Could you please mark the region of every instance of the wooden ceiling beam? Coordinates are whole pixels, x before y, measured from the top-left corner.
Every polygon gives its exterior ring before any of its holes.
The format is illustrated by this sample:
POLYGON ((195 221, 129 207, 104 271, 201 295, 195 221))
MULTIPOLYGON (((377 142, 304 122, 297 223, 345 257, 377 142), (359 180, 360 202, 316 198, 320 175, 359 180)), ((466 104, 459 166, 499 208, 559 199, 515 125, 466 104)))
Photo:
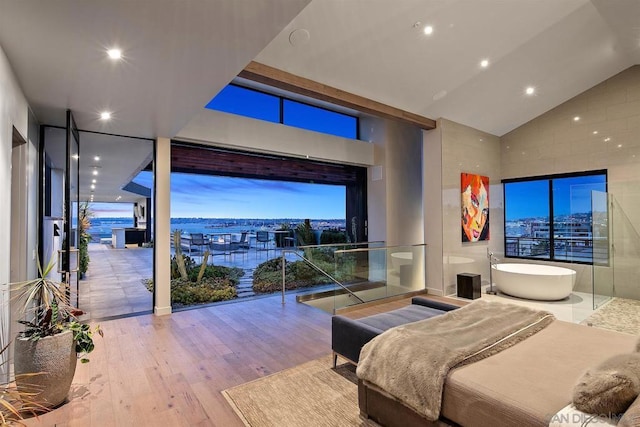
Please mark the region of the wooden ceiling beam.
POLYGON ((252 61, 237 76, 284 90, 355 110, 368 114, 402 122, 417 126, 426 130, 435 129, 436 124, 434 120, 412 113, 326 85, 274 68, 270 66, 252 61))

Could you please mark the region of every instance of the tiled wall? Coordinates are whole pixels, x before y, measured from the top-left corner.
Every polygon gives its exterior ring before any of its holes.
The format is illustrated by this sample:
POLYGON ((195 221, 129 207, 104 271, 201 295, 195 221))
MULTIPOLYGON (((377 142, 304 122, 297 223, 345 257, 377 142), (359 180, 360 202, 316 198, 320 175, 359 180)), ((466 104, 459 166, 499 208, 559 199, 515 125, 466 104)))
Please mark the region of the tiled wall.
MULTIPOLYGON (((500 165, 500 145, 498 137, 477 130, 445 119, 439 119, 437 125, 437 132, 425 136, 425 141, 431 148, 440 143, 441 155, 441 215, 430 215, 437 206, 425 205, 425 226, 427 230, 428 256, 428 266, 434 271, 432 264, 439 261, 442 265, 442 291, 445 295, 455 293, 456 275, 463 272, 481 274, 484 285, 488 284, 489 270, 486 254, 487 249, 498 252, 503 247, 503 210, 500 165), (489 193, 490 209, 490 239, 486 241, 462 243, 461 238, 461 197, 460 180, 462 172, 471 173, 488 176, 490 185, 489 193), (442 253, 436 253, 433 235, 441 232, 442 244, 442 253), (435 219, 441 221, 441 225, 431 223, 435 219)), ((430 291, 437 291, 437 278, 430 277, 430 291)), ((429 191, 435 191, 427 182, 424 187, 429 191)), ((429 159, 425 159, 425 164, 429 165, 429 159)))
MULTIPOLYGON (((617 227, 620 233, 614 235, 617 252, 615 271, 616 281, 616 295, 640 297, 640 282, 636 281, 640 274, 640 236, 634 234, 640 230, 640 66, 634 66, 605 81, 507 134, 501 138, 501 164, 502 178, 511 178, 603 169, 608 169, 609 192, 617 199, 629 220, 627 225, 617 227), (636 231, 631 230, 628 224, 633 224, 636 231)), ((592 286, 590 267, 572 265, 578 272, 577 290, 588 292, 592 286)))

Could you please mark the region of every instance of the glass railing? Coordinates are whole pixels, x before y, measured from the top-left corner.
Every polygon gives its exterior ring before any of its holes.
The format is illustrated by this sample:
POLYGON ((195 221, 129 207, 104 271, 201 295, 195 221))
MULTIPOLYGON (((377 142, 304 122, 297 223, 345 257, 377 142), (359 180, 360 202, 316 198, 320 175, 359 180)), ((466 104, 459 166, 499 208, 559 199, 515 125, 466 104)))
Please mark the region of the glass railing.
POLYGON ((303 253, 298 255, 304 263, 291 268, 291 263, 283 271, 283 302, 284 300, 284 289, 290 288, 291 276, 296 276, 297 280, 315 275, 317 281, 308 292, 302 292, 297 296, 297 300, 332 313, 339 309, 381 299, 425 290, 426 245, 383 246, 383 242, 371 242, 365 244, 336 246, 332 245, 322 245, 304 248, 303 253))

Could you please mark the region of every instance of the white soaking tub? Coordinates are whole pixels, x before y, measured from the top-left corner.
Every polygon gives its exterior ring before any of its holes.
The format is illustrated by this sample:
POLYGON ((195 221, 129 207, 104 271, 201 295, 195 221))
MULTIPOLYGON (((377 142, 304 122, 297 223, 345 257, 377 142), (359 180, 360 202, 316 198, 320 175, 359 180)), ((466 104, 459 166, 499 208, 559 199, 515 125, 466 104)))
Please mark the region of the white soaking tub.
POLYGON ((500 263, 492 266, 493 270, 492 273, 494 282, 499 291, 512 296, 526 299, 541 300, 560 300, 566 298, 571 294, 576 278, 576 271, 567 268, 538 264, 508 263, 500 263))

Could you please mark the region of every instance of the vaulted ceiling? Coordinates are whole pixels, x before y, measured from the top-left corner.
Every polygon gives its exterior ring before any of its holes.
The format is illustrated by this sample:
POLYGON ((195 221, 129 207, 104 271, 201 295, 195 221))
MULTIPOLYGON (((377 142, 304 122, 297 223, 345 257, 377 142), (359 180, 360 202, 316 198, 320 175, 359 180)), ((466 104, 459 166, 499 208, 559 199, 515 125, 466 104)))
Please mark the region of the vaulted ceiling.
POLYGON ((0 42, 36 115, 43 124, 64 125, 64 109, 73 109, 80 128, 141 137, 173 136, 251 60, 433 119, 445 117, 497 135, 501 135, 607 78, 640 61, 640 1, 634 0, 279 0, 243 1, 231 0, 113 0, 106 2, 75 0, 0 0, 0 42), (123 60, 114 64, 104 55, 107 48, 118 45, 123 51, 123 60), (107 124, 98 119, 99 111, 111 110, 115 118, 107 124), (536 88, 535 96, 524 96, 527 85, 536 88), (424 33, 425 26, 433 27, 431 36, 424 33), (490 61, 487 68, 479 66, 482 59, 490 61))
POLYGON ((213 96, 253 61, 431 119, 442 117, 500 136, 640 61, 640 0, 367 0, 121 0, 99 1, 73 0, 0 0, 0 43, 33 110, 42 124, 65 126, 65 109, 73 110, 79 129, 138 137, 173 137, 196 115, 213 96), (106 50, 116 46, 123 50, 123 60, 114 62, 107 57, 106 50), (111 121, 99 120, 101 110, 113 112, 111 121), (527 86, 536 89, 533 95, 524 94, 527 86))

